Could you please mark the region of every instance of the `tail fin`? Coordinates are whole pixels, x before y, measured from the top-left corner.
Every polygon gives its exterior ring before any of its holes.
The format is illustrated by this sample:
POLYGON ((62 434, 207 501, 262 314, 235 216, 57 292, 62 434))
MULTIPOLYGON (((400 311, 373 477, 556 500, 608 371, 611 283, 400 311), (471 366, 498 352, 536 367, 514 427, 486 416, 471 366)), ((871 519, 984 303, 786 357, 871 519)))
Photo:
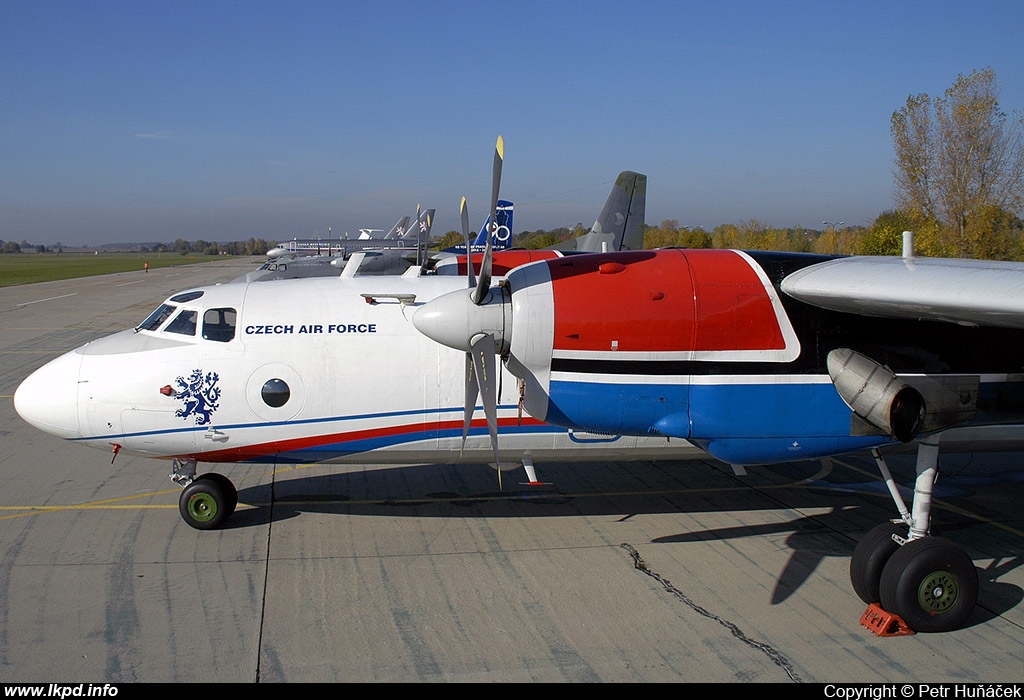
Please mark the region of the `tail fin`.
POLYGON ((415 226, 417 233, 418 240, 426 243, 429 239, 431 229, 435 212, 435 209, 427 209, 419 214, 418 220, 415 226))
POLYGON ((425 266, 427 259, 427 246, 429 241, 431 229, 435 213, 435 209, 431 208, 418 213, 417 221, 413 228, 415 232, 417 243, 417 256, 416 263, 421 269, 425 266))
POLYGON ((385 239, 393 239, 397 238, 400 239, 406 236, 408 232, 408 226, 410 218, 409 216, 403 216, 396 223, 383 237, 385 239))
POLYGON ((634 250, 642 250, 644 246, 644 228, 647 176, 633 171, 623 171, 618 176, 600 213, 591 230, 582 236, 562 242, 551 248, 557 250, 587 252, 602 252, 607 246, 607 251, 634 250))
MULTIPOLYGON (((492 240, 492 250, 501 250, 511 247, 513 228, 513 202, 499 199, 496 214, 497 227, 492 240)), ((481 250, 486 246, 487 236, 492 217, 488 215, 477 237, 472 243, 471 250, 475 250, 479 246, 481 250)))

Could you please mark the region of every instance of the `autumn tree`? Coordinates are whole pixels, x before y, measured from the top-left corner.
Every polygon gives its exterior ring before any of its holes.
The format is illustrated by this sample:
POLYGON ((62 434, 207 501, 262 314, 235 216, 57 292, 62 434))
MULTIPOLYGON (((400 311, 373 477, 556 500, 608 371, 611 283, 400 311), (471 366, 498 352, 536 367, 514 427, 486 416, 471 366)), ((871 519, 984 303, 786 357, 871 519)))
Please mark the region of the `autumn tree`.
POLYGON ((939 232, 936 248, 946 254, 964 257, 1010 257, 1016 254, 1016 240, 993 229, 993 225, 1012 219, 1024 204, 1024 119, 1017 115, 1010 118, 1000 110, 998 85, 994 71, 989 68, 959 77, 942 97, 931 98, 925 94, 911 95, 903 108, 892 114, 891 129, 895 151, 895 184, 897 204, 902 210, 921 215, 937 224, 939 232))
POLYGON ((663 220, 659 226, 646 226, 644 236, 644 249, 667 248, 671 247, 691 249, 696 248, 710 248, 712 244, 712 236, 700 227, 690 227, 680 226, 676 219, 663 220))
POLYGON ((450 230, 438 239, 431 247, 441 250, 461 245, 465 245, 465 239, 462 234, 454 230, 450 230))
POLYGON ((901 255, 903 251, 903 231, 913 231, 915 235, 915 254, 934 255, 935 251, 930 247, 934 237, 934 228, 922 213, 902 210, 892 210, 881 213, 856 242, 854 252, 859 255, 901 255))

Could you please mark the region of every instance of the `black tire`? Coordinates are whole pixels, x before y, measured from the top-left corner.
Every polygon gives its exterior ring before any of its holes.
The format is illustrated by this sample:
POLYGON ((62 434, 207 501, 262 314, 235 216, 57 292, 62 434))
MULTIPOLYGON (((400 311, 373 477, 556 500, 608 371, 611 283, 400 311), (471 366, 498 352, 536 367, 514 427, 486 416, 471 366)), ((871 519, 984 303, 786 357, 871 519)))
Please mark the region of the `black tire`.
POLYGON ((855 592, 866 604, 880 603, 879 589, 882 572, 890 557, 901 546, 892 538, 893 534, 906 536, 908 527, 888 522, 880 524, 868 531, 855 548, 850 561, 850 579, 855 592))
POLYGON ((979 582, 974 563, 961 548, 945 539, 927 537, 908 542, 892 554, 882 573, 880 584, 881 607, 887 611, 898 615, 916 632, 943 632, 959 628, 970 616, 977 602, 979 582))
POLYGON ((217 483, 225 497, 225 506, 228 514, 224 517, 229 517, 235 511, 238 501, 237 489, 228 477, 218 473, 211 472, 197 476, 195 480, 208 479, 217 483))
POLYGON ((226 496, 222 487, 218 480, 209 478, 197 478, 182 491, 179 500, 179 512, 187 524, 196 529, 203 530, 210 530, 219 528, 226 520, 230 512, 230 499, 226 496))

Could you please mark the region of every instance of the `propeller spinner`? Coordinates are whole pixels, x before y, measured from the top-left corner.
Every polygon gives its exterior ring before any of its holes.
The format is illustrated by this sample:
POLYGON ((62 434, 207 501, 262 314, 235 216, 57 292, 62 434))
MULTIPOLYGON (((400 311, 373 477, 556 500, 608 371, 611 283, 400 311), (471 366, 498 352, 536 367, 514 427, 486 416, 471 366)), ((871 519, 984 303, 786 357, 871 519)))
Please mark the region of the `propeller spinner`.
MULTIPOLYGON (((412 319, 415 326, 420 332, 439 343, 466 352, 465 407, 463 446, 466 440, 478 396, 482 398, 495 461, 499 465, 497 434, 497 356, 506 348, 505 339, 511 328, 511 309, 508 290, 502 285, 491 288, 493 229, 497 228, 497 208, 504 151, 503 138, 499 136, 496 143, 492 176, 492 194, 490 206, 491 233, 488 237, 478 280, 474 273, 471 251, 467 250, 468 291, 457 291, 438 297, 417 310, 412 319)), ((459 207, 464 238, 469 241, 469 219, 466 200, 464 196, 459 207)), ((500 465, 498 470, 500 487, 500 465)))

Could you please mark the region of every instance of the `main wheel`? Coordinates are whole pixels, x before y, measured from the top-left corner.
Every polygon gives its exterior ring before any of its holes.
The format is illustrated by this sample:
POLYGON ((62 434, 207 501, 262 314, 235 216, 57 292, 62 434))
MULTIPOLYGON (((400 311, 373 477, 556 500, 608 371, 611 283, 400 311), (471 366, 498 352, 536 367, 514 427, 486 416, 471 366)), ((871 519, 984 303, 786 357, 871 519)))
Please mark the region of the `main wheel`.
POLYGON ((977 601, 979 586, 978 576, 973 562, 961 548, 946 540, 939 538, 926 537, 908 542, 893 553, 883 570, 879 586, 881 608, 900 616, 910 628, 918 632, 942 632, 959 628, 971 614, 977 601))
POLYGON ((906 527, 889 522, 885 522, 878 525, 867 532, 857 545, 850 560, 850 577, 853 588, 862 601, 869 604, 880 602, 879 587, 882 572, 891 555, 900 547, 892 536, 906 533, 906 527))
POLYGON ((232 510, 230 506, 231 498, 224 490, 218 480, 209 478, 197 478, 182 491, 179 500, 179 510, 186 523, 195 529, 208 530, 219 528, 226 520, 232 510))

